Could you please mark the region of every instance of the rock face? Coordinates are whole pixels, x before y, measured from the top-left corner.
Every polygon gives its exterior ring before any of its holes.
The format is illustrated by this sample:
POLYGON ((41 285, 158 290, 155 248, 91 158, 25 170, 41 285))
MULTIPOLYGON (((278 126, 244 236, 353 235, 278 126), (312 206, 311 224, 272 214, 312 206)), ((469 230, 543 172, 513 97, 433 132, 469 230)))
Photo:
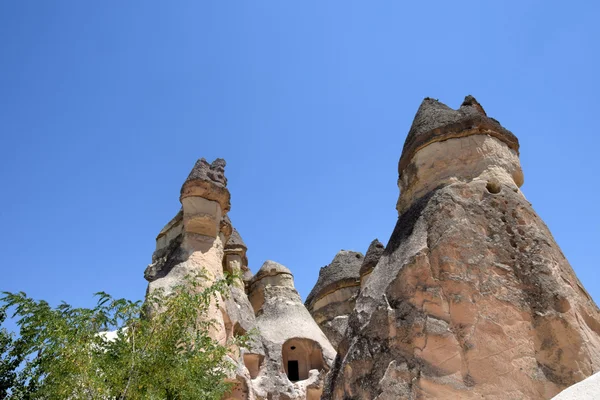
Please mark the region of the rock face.
POLYGON ((320 270, 317 282, 307 298, 305 304, 312 316, 336 348, 347 327, 348 315, 352 312, 356 298, 360 290, 360 269, 364 259, 363 255, 357 252, 341 250, 334 258, 331 263, 320 270))
POLYGON ((181 188, 180 198, 182 208, 157 236, 155 253, 143 276, 149 281, 148 292, 162 288, 168 294, 173 286, 181 284, 185 276, 203 274, 202 284, 208 286, 228 272, 241 277, 233 282, 225 296, 211 306, 209 315, 216 323, 211 335, 221 343, 226 344, 234 337, 252 331, 257 331, 247 349, 232 349, 232 355, 239 355, 237 372, 228 379, 236 385, 226 399, 315 400, 321 397, 325 375, 330 368, 336 353, 303 304, 294 286, 292 274, 286 267, 268 260, 254 277, 250 271, 246 254, 248 248, 226 214, 230 208, 230 197, 224 172, 225 161, 219 158, 210 164, 205 159, 199 159, 181 188))
POLYGON ((323 399, 549 399, 565 388, 600 370, 600 312, 577 278, 546 226, 520 191, 523 178, 518 156, 518 142, 515 136, 487 115, 475 99, 469 96, 457 111, 431 99, 425 99, 419 109, 406 141, 399 165, 398 221, 385 250, 370 274, 365 276, 332 370, 327 379, 323 399))

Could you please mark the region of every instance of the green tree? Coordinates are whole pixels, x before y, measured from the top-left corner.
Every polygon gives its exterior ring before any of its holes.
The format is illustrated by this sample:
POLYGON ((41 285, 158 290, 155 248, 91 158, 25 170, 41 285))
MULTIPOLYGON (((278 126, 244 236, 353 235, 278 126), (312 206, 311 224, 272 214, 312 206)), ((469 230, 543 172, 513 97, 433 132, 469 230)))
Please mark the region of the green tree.
MULTIPOLYGON (((15 387, 17 380, 17 370, 22 361, 20 357, 16 356, 12 350, 16 345, 13 333, 12 335, 6 328, 0 328, 0 399, 3 399, 7 397, 9 389, 15 387)), ((6 319, 6 311, 0 308, 0 326, 3 324, 6 319)))
POLYGON ((34 300, 22 293, 5 293, 0 300, 0 317, 4 319, 7 310, 11 310, 19 328, 19 334, 16 338, 2 329, 0 337, 0 398, 23 399, 86 399, 90 400, 123 399, 219 399, 232 388, 224 379, 236 366, 229 356, 232 346, 244 346, 248 337, 234 338, 230 346, 223 346, 210 337, 209 333, 215 322, 207 316, 211 304, 226 293, 232 278, 228 277, 204 289, 199 285, 201 279, 191 278, 167 295, 159 290, 148 295, 145 303, 113 298, 105 293, 98 293, 98 302, 95 308, 76 308, 64 303, 53 309, 47 302, 34 300))

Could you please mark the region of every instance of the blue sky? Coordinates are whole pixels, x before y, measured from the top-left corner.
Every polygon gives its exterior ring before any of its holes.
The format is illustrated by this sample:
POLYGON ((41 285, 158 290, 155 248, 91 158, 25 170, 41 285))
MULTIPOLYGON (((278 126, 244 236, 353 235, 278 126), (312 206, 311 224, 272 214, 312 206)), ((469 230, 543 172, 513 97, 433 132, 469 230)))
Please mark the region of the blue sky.
POLYGON ((92 293, 102 290, 120 297, 143 298, 146 286, 142 273, 151 259, 156 234, 179 209, 178 190, 197 158, 225 157, 232 200, 230 216, 249 247, 250 266, 255 272, 267 258, 290 267, 303 298, 317 279, 318 272, 341 248, 364 252, 373 238, 387 242, 396 221, 397 164, 410 123, 423 97, 431 96, 457 108, 468 93, 474 95, 489 113, 519 137, 525 180, 523 191, 550 229, 581 280, 595 299, 600 301, 596 251, 600 238, 597 111, 599 107, 599 6, 596 2, 518 1, 487 2, 315 1, 145 1, 104 2, 62 1, 0 1, 0 227, 1 274, 0 290, 21 291, 55 303, 61 300, 80 306, 93 305, 92 293))

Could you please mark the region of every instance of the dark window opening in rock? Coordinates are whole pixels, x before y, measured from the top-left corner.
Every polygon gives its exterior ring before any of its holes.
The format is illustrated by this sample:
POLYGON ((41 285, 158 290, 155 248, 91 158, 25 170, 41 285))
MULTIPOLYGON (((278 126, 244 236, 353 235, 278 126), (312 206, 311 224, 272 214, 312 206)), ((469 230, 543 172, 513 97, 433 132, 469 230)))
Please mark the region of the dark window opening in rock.
POLYGON ((285 342, 282 347, 282 355, 285 371, 290 381, 295 381, 308 379, 311 370, 321 370, 325 368, 322 352, 321 348, 318 343, 312 340, 303 338, 294 338, 285 342))
POLYGON ((296 360, 291 360, 289 361, 288 362, 288 377, 290 381, 295 382, 299 380, 299 368, 298 361, 296 360))
POLYGON ((490 193, 495 194, 499 193, 501 191, 501 187, 499 183, 495 181, 489 181, 486 186, 486 188, 490 193))

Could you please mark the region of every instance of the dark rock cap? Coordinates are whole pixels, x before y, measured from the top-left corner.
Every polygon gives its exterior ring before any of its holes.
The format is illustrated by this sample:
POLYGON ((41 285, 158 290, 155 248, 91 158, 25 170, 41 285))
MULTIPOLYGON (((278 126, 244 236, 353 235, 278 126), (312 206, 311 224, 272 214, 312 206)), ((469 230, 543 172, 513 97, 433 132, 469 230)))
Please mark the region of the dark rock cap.
POLYGON ((233 228, 233 230, 225 246, 225 249, 235 249, 242 248, 247 251, 247 246, 246 246, 237 229, 233 228))
POLYGON ((214 184, 221 187, 226 187, 227 183, 227 180, 224 174, 226 163, 225 159, 218 158, 210 164, 207 162, 205 158, 198 159, 184 183, 184 185, 190 181, 197 180, 209 181, 214 184))
POLYGON ((375 267, 379 261, 384 251, 385 247, 378 239, 374 239, 369 246, 360 269, 360 276, 370 273, 375 267))
POLYGON ((330 264, 320 269, 318 280, 305 301, 307 308, 311 309, 314 302, 327 293, 334 290, 339 287, 356 286, 360 285, 360 270, 364 257, 362 253, 352 251, 340 250, 336 255, 330 264))
POLYGON ((225 214, 231 209, 230 198, 230 193, 226 187, 227 181, 224 174, 226 162, 222 159, 218 158, 210 164, 203 158, 200 158, 195 164, 181 188, 180 195, 180 201, 187 197, 202 197, 209 200, 218 201, 224 214, 225 214))
POLYGON ((399 164, 399 176, 410 162, 415 153, 422 148, 431 143, 448 139, 478 134, 488 134, 502 141, 512 149, 518 152, 519 144, 517 137, 511 132, 500 125, 498 121, 487 116, 486 112, 473 96, 467 95, 459 110, 454 110, 435 99, 425 98, 418 109, 405 142, 399 164))

